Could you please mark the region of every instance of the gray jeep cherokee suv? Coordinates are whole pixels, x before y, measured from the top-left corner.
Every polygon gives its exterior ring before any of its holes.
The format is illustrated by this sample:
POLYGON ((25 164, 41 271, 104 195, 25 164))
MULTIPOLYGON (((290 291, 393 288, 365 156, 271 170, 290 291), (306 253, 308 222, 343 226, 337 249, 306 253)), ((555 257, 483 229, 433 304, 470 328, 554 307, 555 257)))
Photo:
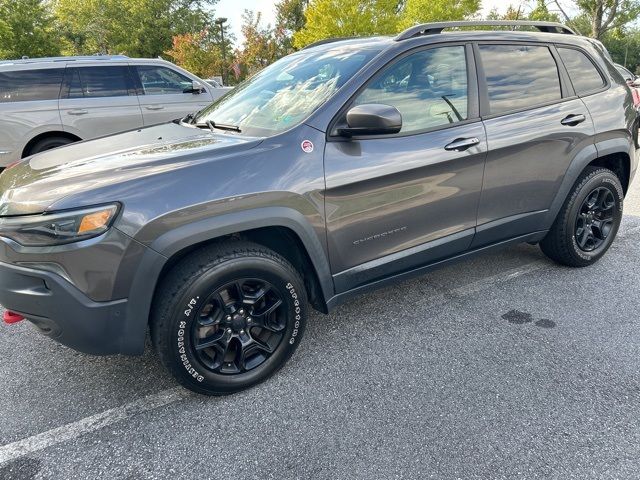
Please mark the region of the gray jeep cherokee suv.
POLYGON ((596 262, 610 246, 621 222, 623 198, 636 169, 637 121, 629 89, 601 46, 559 24, 533 22, 453 22, 415 26, 394 37, 325 41, 283 58, 193 117, 39 153, 6 170, 0 177, 0 303, 7 308, 6 321, 26 318, 45 334, 70 347, 93 354, 141 354, 148 327, 161 361, 186 388, 208 394, 224 394, 247 388, 272 375, 291 356, 304 333, 308 304, 325 313, 354 295, 493 248, 519 242, 538 243, 549 257, 567 266, 582 267, 596 262), (486 26, 507 24, 511 30, 491 31, 486 26), (482 31, 459 28, 482 25, 482 31))

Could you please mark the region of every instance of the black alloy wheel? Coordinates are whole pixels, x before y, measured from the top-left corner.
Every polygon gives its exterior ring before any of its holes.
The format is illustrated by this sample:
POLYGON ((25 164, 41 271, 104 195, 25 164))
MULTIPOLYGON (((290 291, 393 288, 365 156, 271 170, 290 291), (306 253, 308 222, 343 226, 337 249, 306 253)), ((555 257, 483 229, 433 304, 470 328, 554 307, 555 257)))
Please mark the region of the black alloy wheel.
POLYGON ((245 278, 227 284, 213 292, 198 311, 192 327, 192 343, 195 354, 202 364, 213 372, 232 375, 252 370, 266 361, 273 353, 283 339, 286 326, 287 318, 282 299, 269 282, 257 279, 245 278))
POLYGON ((614 194, 610 188, 604 187, 597 187, 587 195, 580 208, 576 219, 575 234, 576 241, 580 249, 586 252, 591 252, 597 249, 604 243, 611 231, 614 220, 614 208, 616 205, 614 194))

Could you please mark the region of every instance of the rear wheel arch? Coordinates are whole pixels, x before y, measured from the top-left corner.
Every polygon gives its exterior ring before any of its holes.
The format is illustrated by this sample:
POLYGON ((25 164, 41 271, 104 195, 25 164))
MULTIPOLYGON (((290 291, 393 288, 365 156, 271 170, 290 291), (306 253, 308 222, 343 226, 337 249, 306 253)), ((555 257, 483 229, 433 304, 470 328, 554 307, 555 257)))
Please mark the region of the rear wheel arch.
POLYGON ((619 152, 601 156, 600 156, 588 164, 585 168, 592 167, 602 167, 612 171, 618 178, 623 188, 625 196, 629 188, 631 167, 631 159, 628 153, 624 152, 619 152))
POLYGON ((35 136, 27 142, 21 154, 21 158, 24 158, 32 154, 32 151, 35 146, 42 141, 50 139, 59 138, 70 140, 72 142, 81 141, 81 138, 68 132, 60 131, 48 131, 35 136))

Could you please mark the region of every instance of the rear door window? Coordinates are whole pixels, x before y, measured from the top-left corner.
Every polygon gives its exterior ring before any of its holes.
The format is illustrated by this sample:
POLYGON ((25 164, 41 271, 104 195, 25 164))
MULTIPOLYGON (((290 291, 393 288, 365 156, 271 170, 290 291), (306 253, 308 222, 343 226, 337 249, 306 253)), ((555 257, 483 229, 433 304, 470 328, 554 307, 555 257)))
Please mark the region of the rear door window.
POLYGON ((0 103, 27 101, 58 100, 64 71, 61 67, 54 69, 40 69, 0 72, 0 103))
POLYGON ((531 45, 479 45, 480 53, 483 68, 485 73, 490 113, 495 114, 526 109, 562 99, 559 75, 557 65, 548 47, 531 45))
POLYGON ((568 72, 575 91, 578 95, 585 94, 599 89, 603 87, 605 83, 600 73, 591 60, 582 52, 578 50, 569 48, 565 48, 559 47, 558 51, 563 62, 568 72))
POLYGON ((95 67, 81 67, 73 68, 70 78, 68 98, 87 98, 104 97, 127 96, 133 91, 130 79, 128 66, 97 66, 95 67))

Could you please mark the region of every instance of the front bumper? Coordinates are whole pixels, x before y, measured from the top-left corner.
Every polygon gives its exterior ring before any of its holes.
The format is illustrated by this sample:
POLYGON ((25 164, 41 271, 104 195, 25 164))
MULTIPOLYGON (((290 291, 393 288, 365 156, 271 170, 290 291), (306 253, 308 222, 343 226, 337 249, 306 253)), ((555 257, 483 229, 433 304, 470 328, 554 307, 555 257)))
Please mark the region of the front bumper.
POLYGON ((0 262, 0 305, 23 316, 40 330, 44 334, 67 346, 82 352, 99 355, 116 354, 127 350, 125 332, 125 327, 127 303, 126 299, 104 302, 93 301, 61 276, 47 272, 0 262))

